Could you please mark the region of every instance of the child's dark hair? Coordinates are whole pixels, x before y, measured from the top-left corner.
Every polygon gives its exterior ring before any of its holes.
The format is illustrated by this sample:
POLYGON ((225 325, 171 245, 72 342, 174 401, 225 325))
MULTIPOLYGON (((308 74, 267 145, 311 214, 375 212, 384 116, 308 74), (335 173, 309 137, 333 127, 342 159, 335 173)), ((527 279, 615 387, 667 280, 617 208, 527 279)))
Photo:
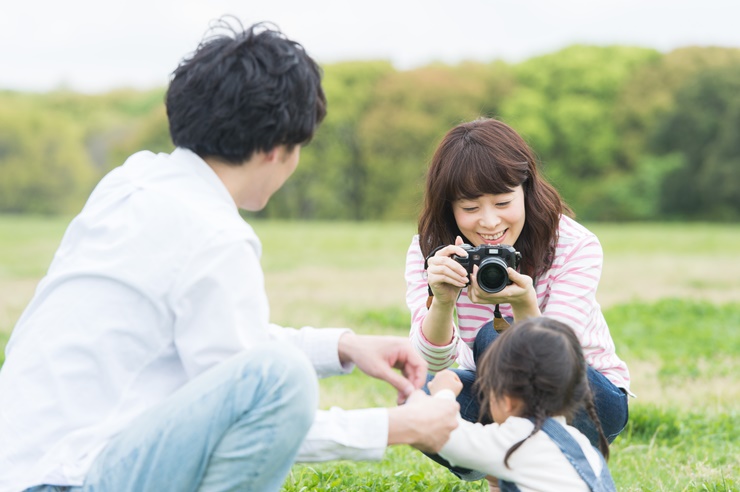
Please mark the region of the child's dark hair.
POLYGON ((174 72, 166 96, 166 106, 172 141, 177 146, 189 149, 202 157, 216 157, 228 163, 238 165, 249 159, 255 151, 269 151, 280 145, 286 145, 290 149, 311 139, 326 113, 326 100, 321 84, 321 70, 299 43, 287 39, 279 30, 263 23, 244 29, 237 19, 224 17, 211 26, 212 34, 206 37, 192 55, 183 60, 174 72))
POLYGON ((545 317, 538 317, 515 323, 498 337, 488 348, 478 363, 476 383, 481 403, 481 421, 490 421, 490 404, 492 398, 512 397, 521 400, 524 405, 521 417, 533 418, 535 426, 530 436, 515 444, 507 451, 504 462, 508 466, 508 458, 527 439, 539 431, 548 417, 563 415, 569 421, 582 406, 594 422, 599 435, 599 447, 606 460, 609 455, 608 443, 601 426, 595 407, 587 376, 587 367, 579 340, 571 328, 564 323, 545 317))

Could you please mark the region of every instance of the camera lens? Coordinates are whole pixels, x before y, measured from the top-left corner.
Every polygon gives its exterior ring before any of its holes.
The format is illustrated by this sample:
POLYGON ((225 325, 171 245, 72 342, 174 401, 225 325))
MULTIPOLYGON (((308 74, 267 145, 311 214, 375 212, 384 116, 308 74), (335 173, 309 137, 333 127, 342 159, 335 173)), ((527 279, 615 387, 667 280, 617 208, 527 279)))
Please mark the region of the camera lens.
POLYGON ((480 263, 477 275, 477 281, 480 287, 485 291, 491 293, 495 293, 504 289, 509 282, 509 278, 507 272, 507 265, 505 261, 499 257, 490 257, 485 259, 480 263))

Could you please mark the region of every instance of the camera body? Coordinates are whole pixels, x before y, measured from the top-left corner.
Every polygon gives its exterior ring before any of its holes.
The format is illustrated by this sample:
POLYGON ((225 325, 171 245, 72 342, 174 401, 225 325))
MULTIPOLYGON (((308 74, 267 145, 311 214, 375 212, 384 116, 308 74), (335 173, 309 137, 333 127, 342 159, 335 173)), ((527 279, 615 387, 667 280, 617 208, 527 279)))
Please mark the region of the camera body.
POLYGON ((475 247, 466 244, 460 246, 468 252, 468 257, 462 257, 453 254, 452 258, 466 269, 469 276, 473 273, 473 266, 478 265, 478 272, 476 276, 478 284, 484 292, 495 293, 501 291, 508 285, 512 283, 507 272, 508 266, 518 270, 522 255, 510 245, 483 245, 475 247))

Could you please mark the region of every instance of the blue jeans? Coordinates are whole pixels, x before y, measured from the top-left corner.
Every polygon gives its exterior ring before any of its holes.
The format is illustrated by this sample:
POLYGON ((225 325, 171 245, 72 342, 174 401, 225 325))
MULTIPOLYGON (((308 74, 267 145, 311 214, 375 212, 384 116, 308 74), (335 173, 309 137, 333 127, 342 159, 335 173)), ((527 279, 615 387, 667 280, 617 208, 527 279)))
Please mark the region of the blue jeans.
POLYGON ((257 346, 235 356, 200 375, 186 384, 161 404, 144 413, 113 438, 94 463, 82 486, 67 487, 44 485, 31 488, 25 492, 67 491, 71 492, 252 491, 279 491, 290 470, 299 448, 313 421, 318 399, 318 386, 315 371, 305 355, 296 348, 271 342, 257 346))
MULTIPOLYGON (((628 403, 626 393, 612 383, 603 375, 589 366, 587 375, 591 389, 593 393, 596 410, 605 435, 610 444, 626 426, 628 418, 628 403)), ((480 406, 478 397, 473 387, 477 372, 464 369, 451 369, 456 372, 463 384, 463 388, 457 400, 460 405, 461 416, 467 421, 478 422, 480 415, 480 406)), ((476 337, 473 348, 474 358, 476 364, 487 348, 498 337, 498 333, 493 329, 492 321, 481 328, 476 337)), ((581 409, 576 415, 571 424, 587 436, 593 445, 598 448, 598 431, 585 410, 581 409)), ((478 472, 450 466, 443 458, 436 456, 429 456, 436 461, 446 466, 461 478, 468 480, 478 480, 484 477, 478 472)), ((428 381, 434 376, 429 374, 428 381)))

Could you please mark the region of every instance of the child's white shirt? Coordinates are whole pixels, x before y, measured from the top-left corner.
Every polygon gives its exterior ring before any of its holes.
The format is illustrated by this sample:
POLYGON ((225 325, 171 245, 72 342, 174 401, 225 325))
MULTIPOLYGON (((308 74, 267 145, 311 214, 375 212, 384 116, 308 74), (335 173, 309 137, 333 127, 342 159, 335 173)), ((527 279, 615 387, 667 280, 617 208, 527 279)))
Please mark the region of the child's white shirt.
MULTIPOLYGON (((476 470, 516 484, 523 491, 550 491, 554 490, 589 491, 588 486, 579 475, 555 442, 543 431, 539 431, 524 442, 509 458, 508 467, 503 463, 506 452, 515 444, 530 435, 535 426, 528 418, 510 417, 500 425, 495 423, 487 425, 465 421, 458 415, 459 427, 455 429, 439 454, 453 465, 476 470)), ((575 428, 567 424, 565 417, 559 416, 553 419, 564 427, 575 439, 582 449, 596 476, 600 475, 602 467, 601 457, 585 435, 575 428)), ((455 399, 454 393, 449 390, 443 390, 433 396, 440 398, 455 399)))

